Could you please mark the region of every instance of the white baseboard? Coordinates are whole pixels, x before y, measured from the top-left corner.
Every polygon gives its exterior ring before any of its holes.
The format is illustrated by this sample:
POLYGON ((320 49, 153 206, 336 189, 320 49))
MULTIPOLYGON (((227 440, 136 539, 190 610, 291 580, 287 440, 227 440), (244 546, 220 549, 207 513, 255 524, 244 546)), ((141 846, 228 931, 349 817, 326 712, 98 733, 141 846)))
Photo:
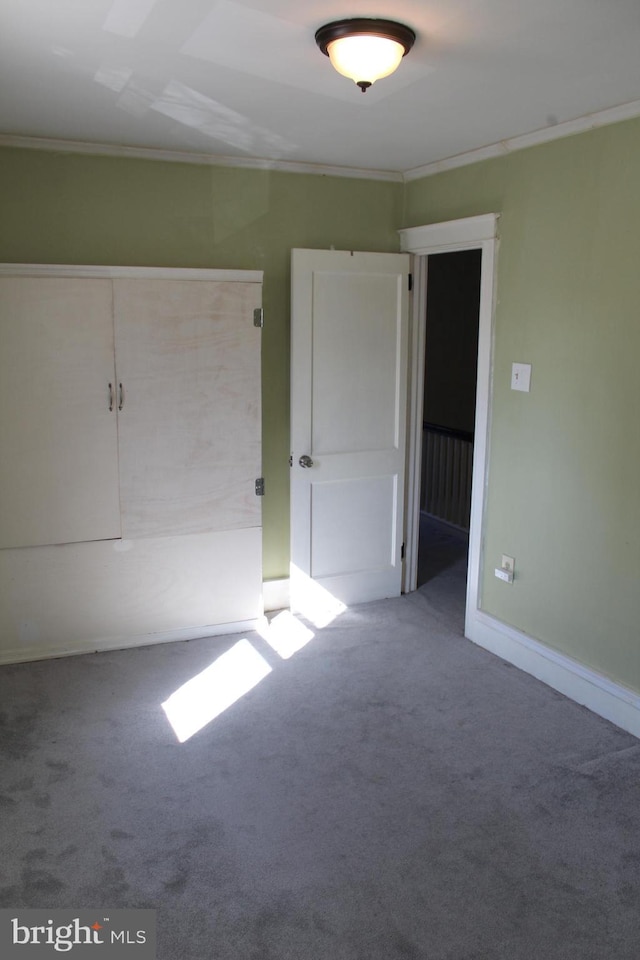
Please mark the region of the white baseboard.
POLYGON ((467 617, 466 636, 472 641, 540 680, 554 689, 632 734, 640 739, 640 695, 492 617, 480 611, 467 617))
POLYGON ((289 608, 290 602, 290 597, 289 578, 268 580, 263 582, 263 600, 265 613, 289 608))
POLYGON ((263 625, 264 617, 250 620, 183 629, 136 636, 120 636, 100 638, 83 647, 34 647, 0 651, 0 665, 113 651, 158 644, 207 638, 254 631, 263 625))

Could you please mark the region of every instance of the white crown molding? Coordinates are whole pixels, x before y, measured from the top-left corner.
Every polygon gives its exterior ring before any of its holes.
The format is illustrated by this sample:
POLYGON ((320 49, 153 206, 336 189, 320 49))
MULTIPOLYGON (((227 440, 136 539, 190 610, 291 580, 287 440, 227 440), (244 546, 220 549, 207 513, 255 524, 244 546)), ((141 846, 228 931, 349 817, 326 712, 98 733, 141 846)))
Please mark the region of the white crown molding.
POLYGON ((252 158, 221 156, 151 148, 132 147, 48 138, 41 138, 4 134, 0 134, 0 147, 32 149, 60 153, 69 153, 181 163, 308 174, 348 178, 367 179, 395 182, 402 182, 403 174, 398 171, 375 170, 310 163, 252 158))
POLYGON ((0 147, 41 150, 51 152, 80 154, 237 168, 395 182, 409 182, 468 165, 507 155, 513 152, 640 116, 640 100, 636 100, 502 141, 401 172, 280 160, 222 156, 152 148, 134 147, 78 141, 0 134, 0 147))
POLYGON ((403 181, 408 182, 489 159, 507 155, 513 152, 560 139, 573 135, 640 116, 640 99, 629 103, 607 109, 530 133, 522 135, 405 171, 403 175, 403 181))

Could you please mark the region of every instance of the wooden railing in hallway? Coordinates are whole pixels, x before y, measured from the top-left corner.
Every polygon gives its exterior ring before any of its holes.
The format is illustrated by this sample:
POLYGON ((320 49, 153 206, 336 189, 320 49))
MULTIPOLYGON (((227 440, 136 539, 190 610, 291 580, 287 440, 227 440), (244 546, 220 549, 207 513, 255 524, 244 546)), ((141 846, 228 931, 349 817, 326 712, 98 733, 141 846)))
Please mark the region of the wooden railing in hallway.
POLYGON ((432 516, 445 521, 463 530, 469 531, 471 496, 473 450, 473 434, 424 422, 423 427, 421 510, 432 516))

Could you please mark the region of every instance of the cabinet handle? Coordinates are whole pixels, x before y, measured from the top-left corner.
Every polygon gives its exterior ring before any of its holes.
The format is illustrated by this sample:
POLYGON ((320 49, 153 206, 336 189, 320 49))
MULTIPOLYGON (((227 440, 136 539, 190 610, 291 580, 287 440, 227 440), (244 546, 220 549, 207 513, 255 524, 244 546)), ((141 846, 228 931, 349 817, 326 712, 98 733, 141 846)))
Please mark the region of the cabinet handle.
POLYGON ((113 411, 114 401, 114 397, 113 384, 109 382, 108 387, 109 404, 108 408, 111 413, 113 411))
POLYGON ((123 385, 122 383, 119 383, 119 397, 118 410, 121 411, 124 405, 125 395, 123 385))

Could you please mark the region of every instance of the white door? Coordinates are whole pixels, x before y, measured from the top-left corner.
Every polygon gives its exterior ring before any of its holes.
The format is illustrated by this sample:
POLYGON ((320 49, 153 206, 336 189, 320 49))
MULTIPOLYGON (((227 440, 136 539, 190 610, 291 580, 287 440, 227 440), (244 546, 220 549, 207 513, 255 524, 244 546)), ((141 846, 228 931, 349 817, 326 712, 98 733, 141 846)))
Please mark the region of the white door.
POLYGON ((310 596, 325 595, 347 605, 397 595, 401 591, 406 419, 409 255, 339 251, 296 250, 292 251, 291 472, 291 607, 304 613, 310 596))

